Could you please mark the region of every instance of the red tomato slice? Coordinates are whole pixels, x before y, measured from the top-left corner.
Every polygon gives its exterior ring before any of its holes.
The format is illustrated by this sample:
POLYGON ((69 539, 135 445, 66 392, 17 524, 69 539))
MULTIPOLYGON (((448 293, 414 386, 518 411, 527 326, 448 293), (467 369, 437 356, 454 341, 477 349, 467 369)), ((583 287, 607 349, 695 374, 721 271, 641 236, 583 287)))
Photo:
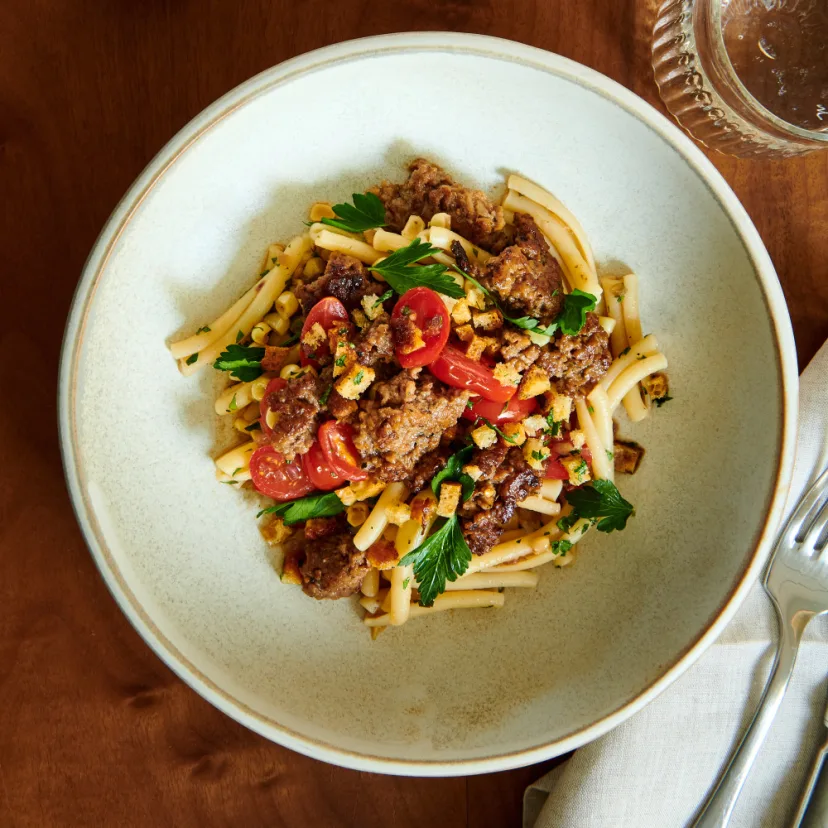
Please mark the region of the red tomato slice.
POLYGON ((429 371, 442 381, 451 386, 470 390, 491 401, 503 403, 511 399, 517 390, 516 386, 504 386, 495 379, 492 371, 480 363, 468 358, 457 348, 449 344, 443 350, 437 360, 428 366, 429 371))
POLYGON ((484 418, 495 424, 517 421, 521 421, 537 409, 537 401, 533 398, 522 400, 515 396, 510 399, 505 409, 503 403, 499 403, 479 397, 471 399, 473 404, 471 408, 465 408, 462 416, 469 420, 474 421, 480 418, 484 418))
POLYGON ((327 335, 328 330, 335 324, 343 325, 348 328, 349 334, 353 329, 345 306, 337 299, 333 297, 326 297, 315 304, 308 314, 303 325, 300 337, 301 348, 300 359, 302 365, 312 365, 319 368, 319 358, 331 355, 327 340, 311 348, 304 344, 303 340, 305 335, 315 323, 319 323, 327 335))
POLYGON ((544 474, 544 479, 563 480, 568 480, 569 476, 567 471, 560 461, 556 458, 553 457, 548 460, 544 474))
POLYGON ((305 496, 316 489, 307 475, 300 458, 296 458, 288 464, 283 455, 270 446, 262 446, 251 455, 250 468, 253 485, 258 491, 278 501, 286 501, 305 496))
POLYGON ((403 368, 426 366, 435 360, 446 345, 450 328, 449 314, 444 303, 436 292, 426 287, 417 287, 408 291, 400 297, 392 312, 392 320, 406 318, 411 319, 423 332, 424 346, 409 353, 402 353, 398 347, 396 353, 397 358, 403 368))
POLYGON ((314 487, 321 490, 329 491, 345 485, 348 481, 335 473, 330 467, 318 442, 315 441, 307 453, 302 458, 306 473, 314 487))
POLYGON ((269 409, 269 399, 271 394, 287 386, 287 381, 277 377, 270 381, 260 402, 260 425, 263 433, 270 439, 273 433, 272 429, 267 425, 266 416, 269 409))
POLYGON ((361 468, 361 457, 354 444, 352 427, 346 423, 330 420, 323 423, 319 428, 317 436, 318 442, 330 470, 335 474, 348 481, 361 481, 367 479, 368 472, 361 468))

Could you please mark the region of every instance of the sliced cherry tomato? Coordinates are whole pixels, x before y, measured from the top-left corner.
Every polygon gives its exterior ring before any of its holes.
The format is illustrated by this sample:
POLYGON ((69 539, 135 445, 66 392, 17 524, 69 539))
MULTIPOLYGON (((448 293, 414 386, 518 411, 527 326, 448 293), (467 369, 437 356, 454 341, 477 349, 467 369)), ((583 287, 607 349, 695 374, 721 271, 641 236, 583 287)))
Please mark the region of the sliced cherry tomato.
POLYGON ((308 476, 301 459, 297 457, 288 464, 283 455, 270 446, 263 446, 255 450, 250 459, 250 471, 253 484, 258 491, 278 501, 286 501, 305 496, 316 489, 308 476))
POLYGON ((521 400, 514 395, 504 409, 504 403, 493 402, 482 397, 472 398, 472 408, 465 408, 462 416, 469 420, 474 421, 480 418, 484 418, 495 424, 517 421, 521 421, 534 412, 537 407, 536 399, 521 400))
POLYGON ((480 363, 470 359, 457 348, 448 343, 437 360, 428 366, 429 371, 442 381, 451 386, 470 390, 491 401, 503 403, 511 399, 517 390, 516 386, 505 386, 498 382, 491 371, 480 363))
POLYGON ((327 462, 329 469, 335 474, 348 481, 361 481, 367 479, 368 473, 361 468, 361 458, 353 442, 353 428, 346 423, 330 420, 323 423, 319 428, 317 436, 320 448, 327 462))
POLYGON ((341 477, 334 472, 327 461, 318 442, 315 441, 307 453, 302 458, 307 476, 317 489, 328 491, 347 484, 347 480, 341 477))
POLYGON ((563 480, 568 480, 569 476, 568 472, 559 459, 552 457, 548 460, 544 473, 544 479, 563 480))
POLYGON ((260 403, 260 425, 263 432, 269 440, 273 433, 272 429, 267 425, 267 419, 266 415, 270 408, 269 401, 271 394, 287 386, 287 381, 278 377, 271 380, 267 387, 260 403))
POLYGON ((319 368, 319 358, 330 355, 330 349, 327 339, 327 333, 335 323, 348 328, 349 334, 353 329, 345 306, 337 299, 333 297, 326 297, 315 304, 307 315, 301 331, 300 340, 301 346, 300 360, 303 365, 312 365, 319 368), (304 342, 304 336, 316 323, 320 324, 326 335, 325 341, 311 347, 307 346, 304 342))
POLYGON ((392 320, 409 319, 421 330, 424 345, 417 350, 405 353, 397 345, 396 350, 397 358, 403 368, 426 366, 435 360, 446 345, 450 328, 449 314, 444 303, 436 292, 426 287, 416 287, 403 294, 395 305, 392 314, 392 320))

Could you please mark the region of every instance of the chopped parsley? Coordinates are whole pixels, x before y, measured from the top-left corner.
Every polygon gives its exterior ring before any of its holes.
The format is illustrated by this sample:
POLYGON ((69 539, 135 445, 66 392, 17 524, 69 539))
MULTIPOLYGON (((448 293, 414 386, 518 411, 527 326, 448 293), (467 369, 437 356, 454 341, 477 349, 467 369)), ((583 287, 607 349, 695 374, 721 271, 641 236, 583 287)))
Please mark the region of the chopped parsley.
POLYGON ((261 430, 261 423, 257 420, 250 424, 243 429, 247 432, 251 432, 257 430, 261 430))
POLYGON ((234 394, 228 406, 228 411, 232 412, 237 410, 237 407, 236 394, 234 394))
POLYGON ((265 347, 243 346, 236 344, 230 344, 219 356, 213 365, 217 370, 230 371, 230 377, 240 381, 248 382, 257 378, 262 374, 261 361, 265 354, 265 347))
MULTIPOLYGON (((394 290, 388 290, 374 301, 373 306, 375 308, 379 305, 381 305, 387 300, 391 298, 394 294, 394 290)), ((347 328, 344 332, 347 333, 347 328)))
POLYGON ((208 326, 203 326, 196 331, 196 334, 211 332, 211 328, 208 326))
POLYGON ((355 385, 359 385, 362 381, 364 378, 364 371, 360 370, 356 375, 354 378, 353 383, 355 385))
POLYGON ((349 232, 357 233, 374 228, 380 228, 386 225, 384 203, 374 193, 354 193, 352 196, 353 204, 342 203, 333 205, 333 211, 336 218, 322 218, 320 223, 349 232))
POLYGON ((446 582, 455 580, 464 574, 471 561, 472 555, 461 530, 456 514, 444 521, 437 531, 427 538, 416 548, 402 558, 398 565, 413 565, 415 575, 419 584, 420 606, 432 606, 436 597, 445 591, 446 582))
POLYGON ((330 396, 331 392, 333 388, 333 384, 327 386, 320 396, 319 399, 319 403, 322 405, 326 405, 330 396))
POLYGON ((408 305, 404 305, 401 309, 401 315, 406 316, 406 317, 411 315, 412 314, 412 310, 408 305))
POLYGON ((244 332, 241 330, 239 330, 236 335, 235 342, 238 343, 244 338, 244 332))
POLYGON ((439 492, 441 484, 446 481, 460 482, 462 488, 463 502, 470 498, 474 489, 474 481, 470 476, 462 471, 463 466, 469 461, 473 452, 473 446, 469 445, 464 447, 449 457, 445 465, 433 478, 431 482, 432 491, 439 497, 439 492))
POLYGON ((228 485, 238 485, 239 481, 233 480, 229 480, 227 481, 219 481, 221 482, 228 485))
POLYGON ((630 351, 630 347, 628 347, 619 353, 619 357, 626 355, 630 351))
POLYGON ((322 494, 317 494, 291 501, 277 504, 271 507, 262 510, 257 514, 257 518, 267 514, 273 514, 283 519, 286 525, 291 525, 314 518, 329 517, 337 515, 344 511, 345 507, 334 491, 322 494))
POLYGON ((343 354, 336 358, 335 363, 336 367, 344 367, 346 362, 346 356, 347 355, 343 354))
POLYGON ((187 358, 186 363, 187 365, 191 365, 195 363, 198 359, 198 353, 194 353, 194 354, 187 358))
POLYGON ((559 519, 556 524, 558 528, 563 532, 569 532, 577 521, 578 520, 578 516, 574 511, 566 516, 559 519))
POLYGON ((407 589, 410 583, 410 577, 406 577, 408 578, 405 578, 402 584, 402 589, 407 589))
POLYGON ((495 425, 485 418, 478 418, 482 419, 483 423, 489 428, 494 431, 506 442, 510 444, 516 444, 516 438, 505 434, 499 427, 495 425))
POLYGON ((532 458, 537 461, 543 461, 547 456, 544 452, 535 450, 531 452, 532 458))
POLYGON ((657 407, 661 408, 660 407, 667 402, 673 400, 673 397, 668 395, 658 398, 654 398, 653 401, 657 407))
POLYGON ((606 455, 609 462, 613 462, 614 458, 614 452, 610 450, 606 450, 606 455))
POLYGON ((565 555, 572 547, 572 542, 567 540, 558 540, 556 541, 552 541, 550 545, 553 553, 557 555, 565 555))
POLYGON ((608 532, 625 529, 628 518, 634 514, 634 507, 621 496, 616 486, 610 480, 594 480, 590 483, 572 490, 566 496, 567 500, 573 508, 573 513, 568 517, 584 518, 597 520, 597 527, 599 531, 608 532))
POLYGON ((594 414, 594 408, 593 406, 588 404, 588 411, 590 414, 594 414))
POLYGON ((441 294, 456 298, 463 298, 465 294, 463 288, 447 275, 448 268, 442 264, 416 265, 420 260, 442 251, 419 238, 415 238, 406 246, 401 248, 368 268, 383 277, 392 289, 400 295, 417 286, 426 286, 441 294))
POLYGON ((554 415, 550 412, 546 418, 550 433, 552 437, 557 437, 561 435, 562 421, 554 420, 554 415))
POLYGON ((235 477, 237 473, 243 470, 243 467, 237 467, 233 472, 231 476, 234 477, 235 477))

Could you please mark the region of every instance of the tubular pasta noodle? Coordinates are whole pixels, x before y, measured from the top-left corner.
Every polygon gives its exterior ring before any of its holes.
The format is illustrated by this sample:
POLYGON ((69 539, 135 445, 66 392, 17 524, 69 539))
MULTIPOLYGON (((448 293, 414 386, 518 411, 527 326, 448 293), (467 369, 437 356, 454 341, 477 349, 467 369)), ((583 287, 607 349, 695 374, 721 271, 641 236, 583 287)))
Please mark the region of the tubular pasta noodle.
POLYGON ((230 450, 216 459, 215 464, 219 470, 234 479, 238 479, 238 475, 234 476, 234 472, 238 469, 248 469, 251 455, 259 447, 254 441, 250 441, 230 450))
POLYGON ((317 247, 334 252, 341 252, 352 256, 369 265, 373 265, 382 257, 381 253, 365 241, 333 232, 323 225, 314 242, 317 247))
POLYGON ((669 362, 663 354, 659 353, 641 359, 637 359, 614 380, 607 392, 609 409, 613 411, 620 401, 630 390, 634 389, 641 380, 653 373, 666 369, 669 362))
POLYGON ((631 347, 642 339, 643 335, 639 311, 638 279, 635 274, 631 273, 623 277, 624 291, 623 298, 621 305, 627 337, 627 344, 631 347))
POLYGON ((535 588, 539 580, 537 573, 526 572, 506 573, 501 574, 485 572, 462 576, 453 582, 447 582, 446 591, 485 589, 494 589, 510 587, 527 588, 535 588))
POLYGON ((622 285, 622 281, 618 279, 603 278, 601 282, 605 293, 607 315, 615 322, 613 329, 610 333, 610 344, 613 357, 617 359, 628 345, 623 313, 619 299, 620 294, 618 289, 622 285))
POLYGON ((413 215, 408 218, 405 226, 401 232, 401 235, 410 242, 421 232, 425 229, 425 223, 420 216, 413 215))
POLYGON ((599 322, 601 326, 607 333, 611 335, 616 327, 616 323, 615 319, 610 316, 599 316, 599 322))
POLYGON ((293 239, 282 254, 278 258, 278 263, 255 288, 256 295, 238 319, 228 328, 226 333, 220 337, 209 346, 198 352, 198 358, 193 364, 179 363, 181 373, 188 377, 205 364, 212 363, 227 346, 235 342, 240 330, 244 336, 249 334, 255 324, 263 318, 283 290, 286 283, 296 268, 303 254, 311 249, 311 240, 306 234, 293 239))
MULTIPOLYGON (((533 569, 551 561, 561 565, 566 565, 574 559, 567 553, 561 555, 556 553, 550 548, 542 552, 538 552, 515 561, 486 567, 485 571, 491 573, 517 572, 529 569, 533 569)), ((579 519, 569 531, 562 536, 560 540, 566 540, 573 544, 579 541, 590 527, 591 523, 587 520, 579 519)))
POLYGON ((367 612, 372 613, 378 612, 384 600, 386 599, 388 592, 388 588, 378 589, 376 594, 372 596, 367 596, 363 595, 358 602, 367 612))
POLYGON ((559 480, 549 480, 543 480, 539 492, 542 497, 550 501, 556 501, 560 495, 563 485, 563 481, 559 480))
POLYGON ((580 398, 575 401, 576 411, 579 425, 585 436, 587 445, 592 455, 593 476, 600 479, 613 480, 614 465, 607 454, 613 450, 605 445, 600 437, 586 402, 580 398))
POLYGON ((659 344, 655 335, 652 334, 645 337, 629 349, 628 353, 616 358, 610 366, 606 374, 601 379, 598 385, 606 391, 617 377, 631 365, 637 361, 640 356, 650 356, 659 353, 659 344))
POLYGON ((575 215, 552 194, 538 185, 518 175, 512 174, 507 181, 507 188, 528 198, 548 210, 566 224, 574 237, 580 251, 595 276, 596 266, 593 251, 587 235, 583 227, 575 215))
MULTIPOLYGON (((411 605, 409 612, 409 618, 420 617, 451 609, 461 609, 481 607, 502 607, 505 602, 504 593, 479 590, 448 592, 437 596, 432 607, 422 607, 418 605, 411 605)), ((362 620, 367 627, 383 627, 389 625, 389 614, 376 617, 367 616, 362 620)))
POLYGON ((503 205, 517 212, 527 213, 534 218, 540 229, 560 255, 570 289, 579 289, 595 296, 600 301, 603 291, 597 278, 580 252, 572 236, 566 226, 550 212, 533 201, 510 190, 503 201, 503 205))
POLYGON ((409 565, 403 566, 398 566, 391 570, 391 587, 389 593, 390 597, 389 618, 391 625, 398 626, 406 622, 409 618, 411 606, 411 597, 413 577, 413 566, 409 565))
POLYGON ((524 556, 531 547, 532 541, 545 536, 560 535, 555 519, 536 531, 511 540, 499 543, 493 547, 490 551, 478 556, 474 556, 467 569, 465 575, 471 574, 524 556))
POLYGON ((367 597, 372 597, 376 596, 379 590, 379 569, 371 568, 363 580, 361 587, 362 594, 367 597))
POLYGON ((407 495, 407 488, 401 482, 393 482, 386 486, 373 509, 366 520, 359 529, 353 539, 354 546, 361 551, 366 551, 380 536, 388 524, 387 507, 394 503, 404 500, 407 495))
POLYGON ((541 496, 532 495, 517 504, 519 507, 543 514, 550 515, 556 515, 560 513, 562 507, 558 503, 548 500, 541 496))
POLYGON ((488 260, 492 258, 492 254, 482 249, 458 234, 446 228, 434 225, 429 229, 429 239, 432 245, 450 251, 452 242, 457 241, 459 242, 470 259, 480 264, 485 264, 488 260))
POLYGON ((441 213, 435 213, 429 221, 429 227, 440 227, 450 229, 451 227, 451 216, 447 213, 443 212, 441 213))
POLYGON ((251 402, 253 398, 253 381, 234 384, 227 388, 216 400, 214 407, 216 414, 222 415, 232 413, 239 412, 251 402))
POLYGON ((374 235, 372 245, 375 250, 382 252, 392 252, 406 246, 411 243, 411 239, 399 234, 382 229, 378 229, 374 235))

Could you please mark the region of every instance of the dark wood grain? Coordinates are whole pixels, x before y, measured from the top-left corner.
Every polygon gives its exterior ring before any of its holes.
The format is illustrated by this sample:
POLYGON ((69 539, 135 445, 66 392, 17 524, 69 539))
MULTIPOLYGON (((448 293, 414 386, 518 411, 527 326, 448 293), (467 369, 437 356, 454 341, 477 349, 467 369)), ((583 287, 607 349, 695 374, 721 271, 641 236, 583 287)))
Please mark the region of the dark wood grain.
MULTIPOLYGON (((224 717, 177 680, 139 639, 109 597, 77 529, 63 482, 56 434, 55 383, 63 323, 87 252, 116 202, 157 150, 200 109, 244 79, 290 56, 340 40, 390 31, 445 28, 499 35, 561 53, 609 75, 659 106, 648 63, 652 5, 635 0, 337 0, 5 0, 0 6, 0 381, 6 395, 0 407, 0 826, 446 826, 518 826, 522 789, 546 767, 465 779, 421 780, 374 776, 326 766, 271 744, 224 717)), ((771 253, 789 300, 801 363, 809 359, 828 334, 828 153, 786 162, 744 162, 711 155, 746 206, 771 253)))

